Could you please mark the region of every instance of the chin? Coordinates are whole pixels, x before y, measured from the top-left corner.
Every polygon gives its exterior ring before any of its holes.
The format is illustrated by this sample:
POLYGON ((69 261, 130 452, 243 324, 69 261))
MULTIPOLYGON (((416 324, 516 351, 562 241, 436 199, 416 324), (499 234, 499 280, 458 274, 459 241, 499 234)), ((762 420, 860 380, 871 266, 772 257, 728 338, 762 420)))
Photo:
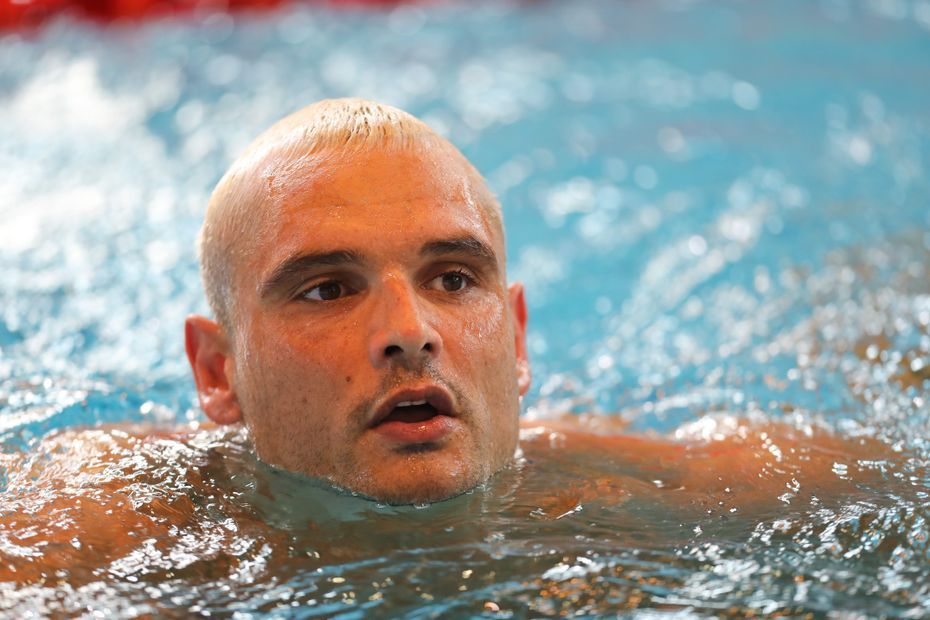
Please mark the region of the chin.
POLYGON ((341 486, 376 501, 394 505, 435 503, 463 494, 484 482, 494 473, 491 467, 476 462, 445 458, 434 454, 424 453, 399 455, 395 462, 382 465, 362 475, 357 475, 347 484, 341 486))

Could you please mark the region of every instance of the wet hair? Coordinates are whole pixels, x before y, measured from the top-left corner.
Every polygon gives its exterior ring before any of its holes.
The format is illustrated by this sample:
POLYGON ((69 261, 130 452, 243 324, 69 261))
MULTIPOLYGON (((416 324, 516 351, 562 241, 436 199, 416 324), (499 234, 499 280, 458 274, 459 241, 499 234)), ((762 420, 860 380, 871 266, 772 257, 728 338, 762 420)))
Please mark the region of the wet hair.
POLYGON ((233 337, 234 299, 231 273, 250 249, 250 240, 261 233, 268 219, 256 216, 256 210, 282 190, 283 182, 278 178, 289 179, 292 171, 325 165, 328 159, 367 151, 374 148, 403 150, 425 142, 444 145, 458 155, 479 182, 472 187, 492 226, 502 231, 502 222, 499 203, 487 187, 481 176, 453 146, 424 123, 406 112, 387 105, 356 98, 322 100, 287 116, 262 133, 230 167, 215 188, 209 202, 198 244, 202 278, 209 306, 228 337, 233 337))

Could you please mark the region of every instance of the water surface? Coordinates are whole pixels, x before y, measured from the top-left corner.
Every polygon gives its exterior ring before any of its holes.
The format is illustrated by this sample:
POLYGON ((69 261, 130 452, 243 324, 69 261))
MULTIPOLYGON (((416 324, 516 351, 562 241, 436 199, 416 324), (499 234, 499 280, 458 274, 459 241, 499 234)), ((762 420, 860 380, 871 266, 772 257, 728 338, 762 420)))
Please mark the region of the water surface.
POLYGON ((626 446, 616 460, 527 443, 525 459, 477 492, 428 508, 391 508, 336 494, 255 463, 239 437, 201 429, 189 445, 170 438, 136 447, 113 472, 104 468, 47 496, 7 490, 2 515, 18 518, 19 530, 4 530, 2 554, 24 533, 27 504, 75 494, 107 503, 107 485, 139 474, 130 494, 141 528, 153 528, 100 567, 72 563, 24 588, 5 587, 0 605, 8 613, 117 609, 123 615, 231 612, 277 615, 536 615, 561 613, 730 614, 847 612, 908 617, 930 614, 926 469, 930 387, 930 132, 930 6, 923 0, 857 2, 453 3, 376 12, 292 7, 265 14, 212 15, 110 27, 60 20, 31 35, 0 38, 0 395, 0 439, 11 471, 52 458, 55 432, 110 422, 169 428, 200 419, 184 358, 180 327, 187 312, 204 312, 193 245, 210 189, 239 149, 273 120, 321 96, 368 96, 408 109, 445 133, 483 171, 505 207, 510 277, 527 282, 535 384, 526 400, 528 419, 591 411, 614 416, 632 431, 664 434, 709 415, 823 428, 841 441, 826 472, 843 492, 785 503, 770 489, 760 502, 734 501, 744 513, 721 516, 716 491, 691 488, 686 501, 670 502, 626 446), (886 458, 857 451, 859 437, 883 442, 886 458), (175 523, 143 520, 167 506, 176 508, 175 523))

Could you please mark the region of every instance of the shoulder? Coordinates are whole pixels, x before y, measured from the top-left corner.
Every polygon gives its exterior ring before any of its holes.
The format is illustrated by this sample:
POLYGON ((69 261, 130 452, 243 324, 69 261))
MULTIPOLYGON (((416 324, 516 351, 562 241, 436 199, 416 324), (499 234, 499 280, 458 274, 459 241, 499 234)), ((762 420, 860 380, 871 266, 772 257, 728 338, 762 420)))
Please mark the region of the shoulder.
MULTIPOLYGON (((6 492, 10 494, 33 491, 42 487, 62 489, 70 485, 78 484, 84 486, 94 481, 102 483, 108 478, 102 475, 115 464, 138 457, 149 446, 158 442, 176 442, 184 445, 192 435, 205 426, 198 424, 170 428, 146 426, 115 425, 81 429, 68 429, 55 432, 47 436, 29 450, 14 454, 5 454, 1 462, 6 474, 6 492)), ((120 479, 110 476, 110 486, 119 483, 120 479)))
POLYGON ((805 493, 834 493, 852 489, 857 484, 871 481, 882 474, 870 465, 879 461, 892 466, 903 459, 886 444, 872 437, 841 435, 823 426, 715 414, 704 416, 680 427, 668 435, 625 433, 626 425, 620 420, 614 421, 602 416, 567 416, 552 420, 528 420, 521 423, 521 444, 536 454, 553 448, 581 454, 591 463, 599 459, 643 464, 659 462, 666 471, 674 472, 683 485, 691 490, 705 492, 745 490, 777 497, 789 489, 805 488, 805 493))
POLYGON ((55 578, 57 570, 67 569, 74 582, 92 578, 95 570, 125 555, 138 546, 140 540, 163 539, 175 527, 188 519, 194 509, 184 489, 191 489, 182 458, 175 458, 188 448, 194 427, 162 428, 113 426, 55 432, 22 454, 5 455, 1 463, 6 475, 6 488, 0 495, 0 582, 33 583, 55 578), (162 483, 169 478, 173 479, 178 492, 170 495, 171 485, 162 483))

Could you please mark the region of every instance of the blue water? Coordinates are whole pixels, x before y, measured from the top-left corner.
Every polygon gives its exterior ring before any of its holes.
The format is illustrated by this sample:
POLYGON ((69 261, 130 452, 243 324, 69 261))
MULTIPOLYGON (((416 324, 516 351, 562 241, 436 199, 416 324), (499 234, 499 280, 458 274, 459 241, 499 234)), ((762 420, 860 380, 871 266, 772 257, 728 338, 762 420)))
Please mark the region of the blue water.
MULTIPOLYGON (((930 2, 912 0, 751 3, 672 0, 661 2, 450 2, 380 11, 293 6, 262 14, 210 14, 138 24, 95 25, 62 18, 33 33, 0 35, 0 439, 8 453, 27 451, 51 430, 105 422, 183 422, 200 419, 183 350, 181 325, 188 312, 205 312, 193 246, 209 193, 228 164, 255 134, 278 118, 320 97, 367 96, 407 109, 447 135, 482 171, 505 207, 509 276, 527 283, 534 386, 526 400, 528 418, 591 410, 622 417, 635 430, 666 432, 708 413, 816 420, 844 433, 868 433, 926 459, 930 449, 930 87, 930 2)), ((911 546, 910 593, 888 607, 892 595, 853 587, 857 609, 876 614, 928 614, 926 547, 911 546)), ((880 569, 851 561, 848 584, 876 577, 880 569)), ((769 609, 752 594, 735 592, 730 604, 758 612, 769 609)), ((671 542, 654 561, 674 564, 683 546, 671 542)), ((404 612, 424 616, 444 609, 420 600, 404 612)), ((700 581, 712 559, 680 569, 700 581)), ((789 600, 798 592, 783 584, 770 592, 773 600, 789 600)), ((617 601, 592 608, 592 613, 615 612, 617 601)), ((525 603, 518 616, 546 611, 525 603)), ((297 572, 292 590, 310 578, 297 572)))

